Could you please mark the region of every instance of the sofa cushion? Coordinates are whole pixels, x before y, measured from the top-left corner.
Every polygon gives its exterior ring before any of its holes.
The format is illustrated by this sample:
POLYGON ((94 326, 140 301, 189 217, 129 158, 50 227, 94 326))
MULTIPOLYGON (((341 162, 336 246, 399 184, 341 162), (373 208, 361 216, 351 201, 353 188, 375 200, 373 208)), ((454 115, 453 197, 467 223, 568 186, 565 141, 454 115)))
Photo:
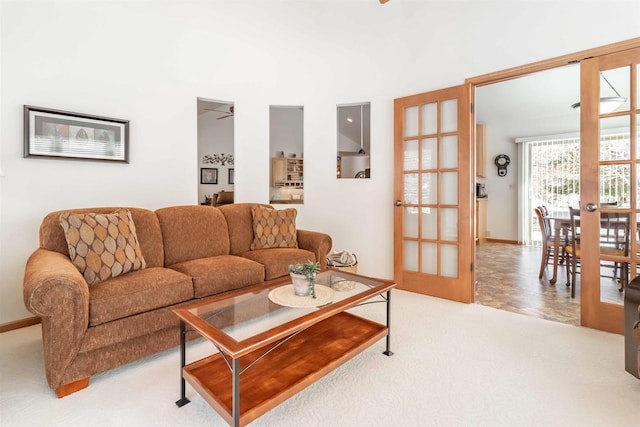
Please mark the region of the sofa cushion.
POLYGON ((303 263, 310 260, 317 261, 314 253, 303 249, 293 248, 271 248, 269 249, 260 249, 246 252, 241 255, 244 257, 250 259, 264 265, 265 273, 265 280, 270 280, 276 278, 285 276, 289 274, 288 267, 291 264, 303 263))
POLYGON ((293 208, 279 210, 257 205, 252 208, 253 227, 254 239, 250 248, 252 250, 282 247, 297 248, 297 234, 295 222, 297 214, 297 210, 293 208))
MULTIPOLYGON (((251 209, 257 205, 254 203, 237 203, 220 206, 218 209, 225 217, 227 223, 230 242, 230 255, 238 255, 249 250, 254 238, 253 231, 253 222, 251 209)), ((272 208, 270 205, 262 204, 258 204, 261 206, 272 208)))
POLYGON ((184 262, 171 265, 170 268, 190 276, 193 280, 194 296, 200 298, 219 293, 242 288, 251 285, 263 282, 265 280, 264 267, 260 264, 245 258, 229 255, 224 255, 220 256, 204 258, 184 262))
POLYGON ((161 208, 156 211, 163 235, 165 256, 165 267, 186 261, 229 254, 229 237, 227 225, 224 215, 217 209, 205 206, 197 206, 180 206, 161 208))
POLYGON ((67 241, 70 259, 83 275, 86 281, 90 285, 134 271, 145 268, 146 264, 142 254, 137 236, 136 229, 129 210, 122 209, 110 214, 88 213, 79 214, 67 212, 60 215, 60 223, 65 233, 65 237, 67 241))
POLYGON ((89 289, 89 326, 94 326, 118 319, 189 300, 193 298, 193 286, 191 278, 179 272, 167 268, 153 267, 131 273, 98 283, 89 289))
MULTIPOLYGON (((161 229, 155 212, 144 208, 127 207, 135 224, 138 239, 147 267, 155 267, 164 266, 164 253, 161 229)), ((61 253, 69 257, 68 245, 66 240, 64 231, 60 223, 60 215, 66 212, 70 212, 78 214, 87 213, 96 213, 107 214, 112 213, 121 208, 115 207, 95 207, 91 208, 86 208, 68 209, 52 212, 46 215, 41 224, 39 232, 40 247, 49 250, 61 253)))

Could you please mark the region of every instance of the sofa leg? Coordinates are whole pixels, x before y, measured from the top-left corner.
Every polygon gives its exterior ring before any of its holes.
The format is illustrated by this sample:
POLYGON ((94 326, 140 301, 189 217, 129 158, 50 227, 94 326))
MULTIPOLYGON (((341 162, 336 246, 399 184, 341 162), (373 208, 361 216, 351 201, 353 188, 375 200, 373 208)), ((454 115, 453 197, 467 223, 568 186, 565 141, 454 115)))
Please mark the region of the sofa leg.
POLYGON ((62 398, 85 388, 89 386, 89 382, 90 378, 88 377, 61 386, 56 389, 56 393, 58 398, 62 398))

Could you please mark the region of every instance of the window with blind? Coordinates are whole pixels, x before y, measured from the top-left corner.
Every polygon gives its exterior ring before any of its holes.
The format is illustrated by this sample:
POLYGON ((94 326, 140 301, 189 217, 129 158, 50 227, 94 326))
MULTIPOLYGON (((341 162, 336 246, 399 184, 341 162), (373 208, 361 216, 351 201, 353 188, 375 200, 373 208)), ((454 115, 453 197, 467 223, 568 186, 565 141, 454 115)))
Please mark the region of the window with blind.
MULTIPOLYGON (((541 234, 533 208, 542 205, 546 206, 551 216, 559 216, 566 215, 569 207, 578 207, 580 199, 580 138, 576 137, 530 140, 525 142, 526 159, 525 166, 528 170, 528 185, 525 191, 529 196, 529 207, 527 217, 530 222, 530 234, 526 241, 536 245, 541 244, 541 234)), ((630 182, 630 168, 623 165, 612 165, 600 169, 600 203, 615 203, 619 206, 629 206, 630 182)), ((628 158, 629 132, 610 132, 600 138, 600 150, 605 159, 615 160, 628 158)))

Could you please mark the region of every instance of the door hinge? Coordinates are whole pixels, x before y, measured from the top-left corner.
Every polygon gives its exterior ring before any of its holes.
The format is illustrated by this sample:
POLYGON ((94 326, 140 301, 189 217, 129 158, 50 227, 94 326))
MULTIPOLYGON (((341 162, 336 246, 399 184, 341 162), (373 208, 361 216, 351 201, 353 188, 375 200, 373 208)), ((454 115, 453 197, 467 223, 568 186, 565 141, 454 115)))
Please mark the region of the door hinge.
POLYGON ((471 263, 470 266, 470 271, 473 272, 474 272, 474 263, 471 263))
POLYGON ((470 111, 473 115, 474 111, 474 104, 472 103, 470 103, 470 111))

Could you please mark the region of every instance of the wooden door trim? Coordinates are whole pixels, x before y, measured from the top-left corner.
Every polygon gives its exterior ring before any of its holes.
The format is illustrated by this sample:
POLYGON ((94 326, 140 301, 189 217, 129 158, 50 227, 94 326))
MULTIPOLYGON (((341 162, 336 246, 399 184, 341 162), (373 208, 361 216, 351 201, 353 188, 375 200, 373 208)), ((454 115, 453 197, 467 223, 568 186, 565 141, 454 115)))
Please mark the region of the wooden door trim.
MULTIPOLYGON (((633 49, 640 48, 640 36, 631 39, 556 57, 465 79, 465 83, 469 88, 471 105, 475 105, 475 88, 477 87, 514 79, 538 72, 566 66, 570 64, 576 64, 587 59, 608 56, 633 49)), ((599 302, 597 306, 589 303, 580 303, 580 316, 582 326, 621 334, 621 328, 623 324, 623 312, 621 307, 611 304, 599 302)), ((593 110, 590 114, 598 114, 597 107, 588 101, 581 99, 582 110, 589 109, 593 110)), ((585 290, 583 286, 584 298, 600 298, 599 290, 585 290), (590 293, 598 292, 597 296, 590 293)), ((581 69, 581 86, 581 93, 595 82, 586 82, 581 69)), ((470 126, 475 125, 475 114, 472 109, 470 126)), ((587 135, 589 131, 583 128, 581 123, 581 135, 587 135)), ((597 170, 589 177, 584 177, 589 180, 597 176, 597 170)), ((473 260, 475 260, 475 248, 473 248, 473 260)), ((471 208, 475 211, 475 205, 471 208)), ((607 59, 603 58, 606 64, 607 59)))
POLYGON ((476 86, 482 86, 521 77, 537 72, 556 68, 570 64, 578 63, 585 59, 602 56, 635 48, 640 47, 640 37, 618 42, 603 46, 544 60, 478 76, 467 78, 464 82, 476 86))

